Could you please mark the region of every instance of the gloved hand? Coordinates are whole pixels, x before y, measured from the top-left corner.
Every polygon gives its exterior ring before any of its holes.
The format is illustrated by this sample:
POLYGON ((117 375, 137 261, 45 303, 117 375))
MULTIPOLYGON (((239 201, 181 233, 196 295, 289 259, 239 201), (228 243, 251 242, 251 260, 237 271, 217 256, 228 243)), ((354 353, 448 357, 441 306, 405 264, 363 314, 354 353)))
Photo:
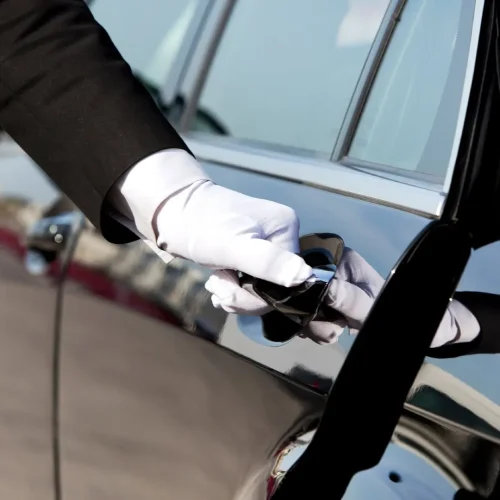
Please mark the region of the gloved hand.
MULTIPOLYGON (((159 209, 155 219, 155 238, 159 247, 170 255, 185 258, 218 271, 207 281, 206 288, 211 293, 214 306, 232 313, 261 315, 271 309, 263 300, 239 286, 236 270, 284 286, 297 285, 312 277, 312 269, 297 255, 299 223, 297 216, 291 208, 269 201, 250 197, 214 184, 209 180, 200 180, 182 189, 170 197, 159 209)), ((346 248, 338 270, 326 297, 326 304, 343 314, 346 319, 335 322, 312 322, 302 334, 321 344, 335 342, 346 327, 354 334, 359 330, 384 282, 381 276, 354 250, 346 248)), ((432 348, 451 342, 464 342, 472 340, 479 333, 479 325, 473 315, 461 304, 454 300, 450 304, 433 341, 432 348)))
MULTIPOLYGON (((312 269, 297 255, 299 222, 295 212, 290 208, 271 201, 250 197, 217 185, 207 179, 192 184, 169 198, 160 209, 156 218, 155 236, 158 246, 170 255, 187 259, 212 269, 236 270, 287 287, 301 284, 312 275, 312 269)), ((247 293, 237 286, 228 297, 223 290, 214 294, 214 305, 219 306, 229 301, 231 311, 244 311, 255 306, 246 303, 247 293)))
MULTIPOLYGON (((349 328, 350 333, 358 333, 384 283, 383 279, 364 258, 350 248, 345 248, 336 276, 332 282, 324 303, 343 314, 346 319, 345 325, 349 328)), ((470 342, 479 334, 480 328, 479 324, 474 316, 466 307, 456 300, 452 300, 449 305, 431 344, 431 348, 437 347, 450 343, 470 342)), ((343 324, 339 322, 328 328, 328 324, 319 324, 312 322, 308 330, 303 332, 302 336, 306 336, 319 343, 328 343, 335 342, 340 334, 339 329, 343 324)), ((404 333, 404 325, 400 326, 404 333)))
MULTIPOLYGON (((336 342, 346 327, 354 334, 359 331, 384 283, 384 279, 378 274, 368 262, 355 251, 346 247, 335 277, 331 284, 324 303, 341 313, 345 319, 334 322, 313 322, 301 333, 300 337, 307 337, 321 345, 336 342)), ((236 275, 230 272, 222 271, 214 274, 208 281, 206 287, 213 295, 212 300, 215 306, 231 312, 261 315, 270 310, 264 301, 239 287, 236 275)), ((480 328, 476 319, 469 310, 458 301, 454 300, 450 303, 431 345, 431 347, 438 347, 445 344, 471 341, 478 335, 480 328)))
MULTIPOLYGON (((341 313, 345 319, 332 322, 313 321, 305 328, 299 336, 309 338, 320 344, 325 344, 336 342, 347 326, 352 334, 359 330, 384 282, 381 276, 355 251, 346 247, 336 274, 336 278, 332 282, 325 300, 325 304, 341 313)), ((240 288, 236 273, 228 271, 218 271, 207 281, 206 289, 213 294, 212 301, 215 307, 221 308, 228 312, 243 314, 261 315, 272 309, 260 298, 246 290, 240 288)))
POLYGON ((343 254, 334 279, 330 285, 324 304, 341 313, 344 317, 345 321, 340 320, 332 323, 328 322, 313 322, 302 332, 301 336, 310 338, 316 342, 322 344, 336 342, 346 326, 351 334, 357 333, 361 327, 384 283, 383 279, 367 261, 351 248, 345 247, 343 254))

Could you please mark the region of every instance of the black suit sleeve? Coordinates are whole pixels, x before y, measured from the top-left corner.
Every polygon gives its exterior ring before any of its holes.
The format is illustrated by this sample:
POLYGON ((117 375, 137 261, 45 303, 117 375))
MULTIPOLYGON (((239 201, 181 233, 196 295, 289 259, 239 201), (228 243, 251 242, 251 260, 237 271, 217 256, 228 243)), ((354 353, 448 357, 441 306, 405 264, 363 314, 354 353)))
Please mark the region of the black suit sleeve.
POLYGON ((110 242, 122 243, 136 239, 134 235, 114 220, 102 208, 107 193, 116 180, 128 169, 141 159, 162 149, 177 148, 188 150, 186 145, 164 117, 144 87, 138 82, 102 27, 97 23, 83 0, 0 0, 0 124, 34 161, 38 163, 54 181, 102 232, 110 242))
POLYGON ((479 322, 480 326, 480 333, 472 342, 452 345, 447 345, 430 350, 429 356, 436 358, 449 358, 474 354, 491 354, 500 353, 500 296, 481 292, 457 292, 454 297, 471 311, 479 322))

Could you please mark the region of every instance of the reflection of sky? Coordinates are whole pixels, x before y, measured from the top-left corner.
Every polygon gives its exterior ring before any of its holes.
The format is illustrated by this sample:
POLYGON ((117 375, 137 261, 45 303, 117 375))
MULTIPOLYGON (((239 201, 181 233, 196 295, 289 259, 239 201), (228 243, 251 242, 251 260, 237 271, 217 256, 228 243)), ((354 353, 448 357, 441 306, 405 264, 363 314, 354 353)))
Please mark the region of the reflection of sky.
MULTIPOLYGON (((391 443, 386 451, 380 464, 370 470, 359 473, 354 477, 349 486, 342 500, 452 500, 456 490, 447 479, 426 462, 412 453, 401 448, 391 443), (393 471, 397 472, 402 479, 397 484, 389 479, 389 474, 393 471)), ((333 479, 335 471, 331 471, 333 479)))
MULTIPOLYGON (((427 461, 411 452, 395 444, 391 443, 387 448, 382 459, 378 465, 371 469, 356 474, 352 480, 342 500, 453 500, 453 496, 456 491, 455 487, 437 470, 427 461), (400 482, 394 482, 389 478, 393 471, 399 475, 400 482)), ((307 446, 302 446, 294 449, 282 459, 280 469, 286 471, 301 457, 307 446)), ((333 481, 335 477, 335 470, 331 470, 333 481)))

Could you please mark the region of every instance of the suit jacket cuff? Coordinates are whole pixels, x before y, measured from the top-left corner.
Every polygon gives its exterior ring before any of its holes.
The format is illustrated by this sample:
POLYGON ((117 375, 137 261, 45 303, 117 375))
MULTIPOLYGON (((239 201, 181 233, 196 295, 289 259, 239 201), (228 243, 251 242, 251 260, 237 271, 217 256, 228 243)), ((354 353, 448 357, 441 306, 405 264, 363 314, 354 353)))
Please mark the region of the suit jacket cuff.
POLYGON ((153 229, 153 217, 159 205, 172 195, 197 181, 211 180, 196 159, 186 151, 179 149, 169 149, 152 154, 139 162, 122 176, 113 187, 108 196, 108 200, 114 208, 133 223, 140 234, 149 241, 155 242, 156 238, 153 229))

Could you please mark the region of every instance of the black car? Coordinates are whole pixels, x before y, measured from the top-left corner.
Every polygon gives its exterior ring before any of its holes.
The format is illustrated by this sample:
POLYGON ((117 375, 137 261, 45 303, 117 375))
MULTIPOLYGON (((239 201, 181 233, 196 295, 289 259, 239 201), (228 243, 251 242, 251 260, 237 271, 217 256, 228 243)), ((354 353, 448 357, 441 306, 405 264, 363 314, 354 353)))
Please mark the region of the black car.
POLYGON ((493 0, 93 0, 91 10, 217 184, 294 207, 301 221, 301 234, 334 232, 389 280, 358 337, 344 333, 338 342, 324 346, 296 335, 288 343, 268 340, 259 317, 238 317, 213 308, 204 286, 210 271, 180 259, 167 264, 142 242, 117 247, 107 242, 33 162, 5 134, 0 139, 0 497, 18 500, 201 499, 205 500, 310 498, 381 499, 453 499, 469 493, 493 499, 500 468, 500 359, 495 352, 424 358, 438 317, 455 290, 500 294, 500 267, 496 175, 500 155, 493 134, 498 106, 498 11, 493 0))

